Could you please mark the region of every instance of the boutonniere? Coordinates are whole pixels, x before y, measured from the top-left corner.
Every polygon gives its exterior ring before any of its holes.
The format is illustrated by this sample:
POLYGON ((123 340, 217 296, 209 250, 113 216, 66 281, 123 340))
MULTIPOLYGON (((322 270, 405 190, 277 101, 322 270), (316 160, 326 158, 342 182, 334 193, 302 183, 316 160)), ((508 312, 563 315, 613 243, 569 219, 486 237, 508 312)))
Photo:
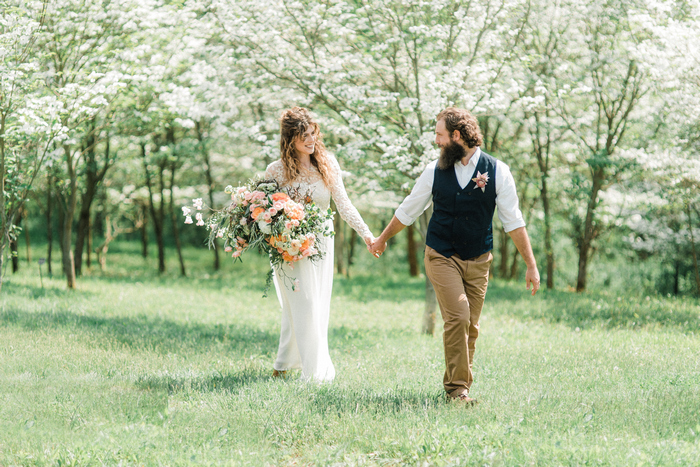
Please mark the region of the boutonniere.
POLYGON ((476 183, 475 189, 480 188, 481 188, 482 192, 485 192, 485 188, 487 183, 489 179, 488 173, 481 174, 481 173, 477 171, 477 176, 471 180, 476 183))

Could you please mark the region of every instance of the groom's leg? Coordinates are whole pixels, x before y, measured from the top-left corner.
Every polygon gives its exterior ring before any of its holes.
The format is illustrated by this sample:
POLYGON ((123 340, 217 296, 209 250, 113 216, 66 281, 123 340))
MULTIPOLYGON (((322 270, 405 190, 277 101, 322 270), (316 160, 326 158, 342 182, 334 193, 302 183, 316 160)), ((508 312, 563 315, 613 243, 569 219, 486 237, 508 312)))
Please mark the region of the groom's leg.
POLYGON ((444 328, 443 337, 446 368, 443 382, 446 392, 452 397, 468 393, 471 379, 467 332, 470 325, 470 311, 468 298, 465 292, 463 276, 466 263, 456 256, 447 258, 437 252, 430 247, 426 247, 425 258, 425 267, 427 275, 433 285, 444 322, 444 328))
POLYGON ((490 252, 468 261, 467 262, 467 268, 464 277, 464 287, 469 304, 470 316, 470 323, 468 331, 469 367, 470 368, 468 385, 470 388, 473 381, 472 365, 473 365, 475 350, 475 343, 479 334, 479 321, 484 302, 488 284, 489 270, 493 257, 490 252))

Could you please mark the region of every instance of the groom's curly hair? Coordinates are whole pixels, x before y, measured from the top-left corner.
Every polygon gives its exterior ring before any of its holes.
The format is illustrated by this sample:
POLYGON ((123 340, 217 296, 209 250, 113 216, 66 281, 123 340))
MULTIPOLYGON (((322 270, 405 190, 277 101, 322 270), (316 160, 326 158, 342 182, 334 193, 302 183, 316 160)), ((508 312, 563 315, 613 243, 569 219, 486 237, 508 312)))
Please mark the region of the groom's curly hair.
POLYGON ((295 180, 300 174, 300 167, 294 143, 303 136, 310 127, 315 138, 315 146, 314 151, 311 155, 311 162, 318 170, 325 185, 330 187, 333 179, 333 170, 325 146, 322 141, 322 136, 319 125, 315 122, 307 109, 299 107, 294 107, 283 112, 280 121, 280 146, 281 158, 284 168, 285 176, 289 183, 295 180))
POLYGON ((460 132, 461 138, 467 146, 471 148, 482 145, 483 141, 482 134, 477 119, 467 110, 451 107, 442 111, 437 117, 436 121, 444 120, 446 129, 451 136, 455 130, 460 132))

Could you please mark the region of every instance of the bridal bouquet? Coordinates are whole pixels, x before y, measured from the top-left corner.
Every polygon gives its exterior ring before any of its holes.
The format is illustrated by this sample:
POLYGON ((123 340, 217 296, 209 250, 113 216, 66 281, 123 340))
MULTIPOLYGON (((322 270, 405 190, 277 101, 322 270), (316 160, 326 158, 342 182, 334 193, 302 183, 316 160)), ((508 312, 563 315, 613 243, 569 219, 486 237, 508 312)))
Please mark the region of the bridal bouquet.
MULTIPOLYGON (((213 247, 217 238, 223 239, 225 252, 232 252, 233 261, 239 260, 244 252, 253 248, 268 254, 273 268, 285 263, 293 267, 294 262, 307 258, 313 261, 322 257, 324 253, 315 248, 318 237, 332 235, 331 229, 326 226, 326 221, 333 219, 333 212, 329 209, 324 212, 311 200, 310 196, 304 196, 293 190, 283 191, 275 180, 251 180, 245 185, 234 188, 230 185, 226 187, 225 192, 231 195, 232 202, 222 210, 214 211, 205 223, 201 212, 194 213, 198 225, 205 226, 210 230, 208 244, 213 247)), ((183 214, 186 218, 185 223, 192 223, 192 209, 183 206, 183 214)), ((193 203, 195 210, 201 211, 203 207, 202 199, 194 199, 193 203)), ((272 268, 267 276, 266 292, 272 281, 272 268)), ((292 290, 298 285, 295 280, 285 276, 284 279, 292 281, 292 290)))

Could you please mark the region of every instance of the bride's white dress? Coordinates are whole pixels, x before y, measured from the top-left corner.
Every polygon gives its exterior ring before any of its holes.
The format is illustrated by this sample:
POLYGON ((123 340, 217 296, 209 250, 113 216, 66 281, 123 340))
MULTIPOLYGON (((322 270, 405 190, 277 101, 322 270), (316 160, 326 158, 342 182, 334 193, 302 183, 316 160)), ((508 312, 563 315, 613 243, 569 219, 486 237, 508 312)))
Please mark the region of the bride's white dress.
MULTIPOLYGON (((335 376, 335 369, 330 357, 328 347, 328 332, 334 265, 334 237, 323 237, 317 240, 317 248, 325 253, 324 258, 312 262, 307 258, 294 263, 292 268, 285 264, 281 267, 286 275, 299 281, 294 292, 289 282, 282 279, 276 270, 274 276, 274 283, 282 310, 281 330, 278 354, 273 368, 279 371, 301 368, 303 380, 332 381, 335 376)), ((303 172, 291 184, 285 177, 283 163, 279 160, 271 163, 266 170, 265 177, 275 179, 283 187, 297 188, 303 194, 310 193, 314 202, 323 210, 328 209, 332 197, 342 218, 363 238, 371 235, 370 231, 349 199, 343 183, 340 168, 335 158, 329 155, 333 166, 333 181, 329 187, 324 184, 319 173, 313 166, 311 170, 303 172)), ((330 231, 333 227, 329 220, 330 231)))

